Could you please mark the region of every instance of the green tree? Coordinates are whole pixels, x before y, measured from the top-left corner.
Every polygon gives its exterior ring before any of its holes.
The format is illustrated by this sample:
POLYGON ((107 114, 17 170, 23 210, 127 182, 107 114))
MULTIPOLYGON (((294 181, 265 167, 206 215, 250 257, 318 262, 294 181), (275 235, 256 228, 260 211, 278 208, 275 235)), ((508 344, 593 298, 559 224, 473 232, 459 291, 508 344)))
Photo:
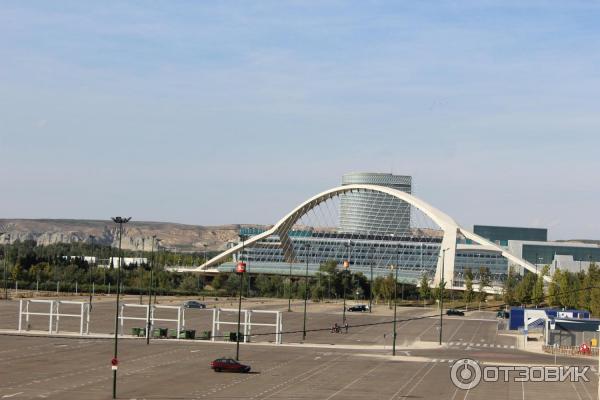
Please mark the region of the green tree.
POLYGON ((534 285, 532 296, 532 300, 535 305, 539 305, 544 302, 544 277, 548 274, 549 268, 548 264, 542 268, 540 273, 536 277, 536 281, 534 285))
POLYGON ((423 301, 424 306, 426 301, 431 295, 431 289, 429 285, 429 280, 426 274, 423 274, 421 278, 420 284, 419 293, 420 296, 423 301))
POLYGON ((183 278, 179 287, 183 290, 187 292, 197 291, 197 278, 192 274, 185 274, 187 275, 183 278))
POLYGON ((535 286, 536 279, 536 275, 532 273, 526 272, 523 278, 516 288, 516 300, 521 304, 525 305, 531 303, 533 291, 533 287, 535 286))
POLYGON ((562 279, 562 274, 560 269, 556 268, 552 276, 552 279, 549 285, 548 290, 548 301, 551 306, 558 306, 561 304, 560 291, 560 283, 562 279))
POLYGON ((473 300, 474 296, 473 283, 473 274, 470 268, 467 268, 465 272, 465 290, 463 293, 463 299, 466 304, 468 310, 468 307, 473 300))
POLYGON ((503 291, 503 299, 504 303, 508 306, 516 304, 516 295, 515 291, 517 282, 513 266, 510 266, 508 272, 506 281, 504 282, 503 291))

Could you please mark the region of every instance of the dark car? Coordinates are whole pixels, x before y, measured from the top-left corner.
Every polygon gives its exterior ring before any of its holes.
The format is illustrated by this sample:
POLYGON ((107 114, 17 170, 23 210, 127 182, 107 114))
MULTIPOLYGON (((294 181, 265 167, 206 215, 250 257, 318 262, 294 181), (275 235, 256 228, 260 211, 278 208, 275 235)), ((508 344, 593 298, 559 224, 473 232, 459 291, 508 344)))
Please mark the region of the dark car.
POLYGON ((190 301, 186 301, 183 303, 183 307, 188 308, 192 308, 205 309, 206 307, 206 305, 197 301, 193 300, 188 300, 190 301))
POLYGON ((499 310, 496 315, 497 318, 501 318, 508 319, 510 317, 510 313, 507 311, 503 310, 499 310))
POLYGON ((446 313, 449 316, 463 316, 465 315, 464 312, 456 309, 448 309, 446 313))
POLYGON ((235 360, 230 358, 220 358, 215 360, 210 363, 210 367, 216 372, 239 372, 246 373, 250 371, 251 367, 246 365, 242 364, 235 360))
POLYGON ((364 312, 368 311, 368 307, 365 305, 355 305, 347 308, 347 311, 356 312, 364 312))

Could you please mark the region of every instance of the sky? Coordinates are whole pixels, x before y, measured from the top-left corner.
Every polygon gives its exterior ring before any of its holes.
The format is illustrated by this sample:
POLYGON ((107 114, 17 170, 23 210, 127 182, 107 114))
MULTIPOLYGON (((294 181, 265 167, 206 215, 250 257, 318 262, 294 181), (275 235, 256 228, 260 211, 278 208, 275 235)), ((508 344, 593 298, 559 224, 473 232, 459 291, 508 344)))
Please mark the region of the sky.
POLYGON ((115 215, 131 215, 134 220, 179 222, 189 224, 274 223, 306 198, 340 184, 342 174, 355 171, 388 172, 413 176, 414 193, 467 227, 477 224, 548 227, 550 239, 586 238, 600 239, 599 199, 600 111, 600 3, 592 1, 178 1, 4 1, 0 5, 0 217, 106 219, 115 215))

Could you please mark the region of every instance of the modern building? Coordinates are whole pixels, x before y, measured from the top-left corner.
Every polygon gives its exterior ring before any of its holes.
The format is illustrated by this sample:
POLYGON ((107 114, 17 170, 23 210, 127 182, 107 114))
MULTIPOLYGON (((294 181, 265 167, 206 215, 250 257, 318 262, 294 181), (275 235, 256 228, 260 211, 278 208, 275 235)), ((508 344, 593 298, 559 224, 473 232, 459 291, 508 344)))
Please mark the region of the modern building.
POLYGON ((309 274, 315 274, 323 263, 334 262, 340 269, 348 266, 352 272, 362 272, 367 278, 388 275, 397 268, 399 282, 418 283, 424 275, 435 286, 443 279, 448 287, 459 289, 464 288, 466 271, 472 270, 477 288, 480 270, 488 270, 493 284, 483 290, 498 293, 507 275, 509 267, 521 272, 540 273, 540 263, 548 264, 552 260, 559 269, 570 259, 584 267, 584 259, 588 256, 588 263, 600 261, 600 246, 586 244, 547 242, 547 229, 476 225, 474 230, 480 234, 465 229, 444 212, 411 194, 413 181, 410 177, 387 174, 363 174, 345 174, 341 186, 318 193, 301 203, 268 229, 243 229, 240 233, 240 241, 198 267, 190 268, 178 267, 173 270, 213 273, 233 271, 238 260, 246 261, 248 273, 259 273, 304 275, 307 269, 309 274), (338 207, 339 213, 330 212, 330 206, 338 207), (320 211, 328 218, 318 219, 320 211), (322 219, 333 223, 321 224, 322 219), (377 182, 377 184, 353 182, 377 182))
MULTIPOLYGON (((405 235, 410 228, 411 207, 408 203, 394 199, 387 195, 377 192, 347 192, 341 197, 340 225, 340 232, 379 235, 405 235), (390 231, 389 226, 394 226, 394 230, 390 231)), ((342 176, 342 186, 361 184, 377 185, 396 189, 411 194, 412 188, 412 177, 385 173, 349 173, 342 176)))
POLYGON ((600 263, 600 245, 579 242, 553 241, 548 241, 548 230, 544 228, 533 228, 475 225, 473 232, 505 248, 512 254, 536 266, 539 271, 546 265, 550 266, 550 275, 556 268, 572 272, 586 271, 591 263, 600 263))
POLYGON ((502 226, 474 225, 473 232, 501 246, 507 246, 509 240, 532 241, 547 242, 547 229, 543 228, 506 227, 502 226))

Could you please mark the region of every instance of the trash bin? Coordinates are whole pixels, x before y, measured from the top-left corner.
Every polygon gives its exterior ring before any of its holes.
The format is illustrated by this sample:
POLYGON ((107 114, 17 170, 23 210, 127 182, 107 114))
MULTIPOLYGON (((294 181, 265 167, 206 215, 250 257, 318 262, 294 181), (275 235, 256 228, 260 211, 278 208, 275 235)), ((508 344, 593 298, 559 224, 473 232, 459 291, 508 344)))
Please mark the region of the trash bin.
MULTIPOLYGON (((236 332, 229 332, 229 340, 233 342, 236 342, 237 340, 236 332)), ((240 331, 239 333, 239 341, 242 342, 243 340, 243 335, 240 331)))
POLYGON ((146 329, 144 328, 139 328, 139 335, 137 336, 141 337, 145 337, 146 335, 146 329))
POLYGON ((131 335, 134 336, 139 337, 140 335, 140 328, 135 327, 137 328, 132 328, 131 331, 131 335))
POLYGON ((168 332, 168 338, 177 338, 177 330, 175 329, 169 329, 168 332))
POLYGON ((201 340, 210 340, 212 336, 212 331, 208 330, 210 331, 203 331, 200 337, 201 340))
POLYGON ((152 337, 155 338, 161 338, 161 330, 160 328, 156 328, 153 330, 152 337))
POLYGON ((186 330, 185 333, 185 339, 195 339, 196 330, 186 330))

